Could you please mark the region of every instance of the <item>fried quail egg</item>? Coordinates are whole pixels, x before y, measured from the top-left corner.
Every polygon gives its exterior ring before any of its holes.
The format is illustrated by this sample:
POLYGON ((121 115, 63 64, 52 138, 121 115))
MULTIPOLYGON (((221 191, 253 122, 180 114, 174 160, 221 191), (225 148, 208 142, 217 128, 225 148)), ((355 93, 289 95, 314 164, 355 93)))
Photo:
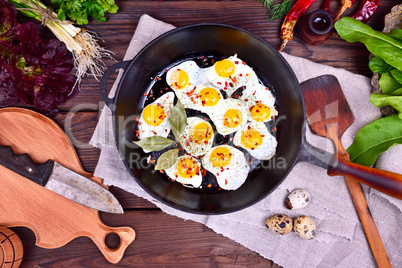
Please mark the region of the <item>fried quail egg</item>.
POLYGON ((275 98, 272 94, 270 90, 263 85, 259 84, 258 85, 248 86, 244 89, 242 95, 239 99, 241 99, 247 108, 247 113, 248 119, 253 121, 260 122, 266 122, 271 120, 279 114, 275 108, 275 98))
POLYGON ((154 136, 158 136, 167 137, 171 129, 169 119, 170 121, 170 114, 173 107, 174 97, 174 92, 169 92, 164 94, 153 102, 145 107, 142 112, 138 124, 138 129, 139 139, 154 136))
POLYGON ((202 164, 204 168, 212 173, 216 177, 219 187, 226 190, 235 190, 239 188, 245 181, 248 175, 250 168, 243 153, 239 150, 231 146, 227 145, 221 145, 212 148, 206 153, 202 159, 202 164))
POLYGON ((185 61, 171 68, 167 71, 166 78, 167 83, 173 90, 180 99, 184 98, 186 97, 186 93, 190 92, 194 89, 195 85, 203 83, 203 76, 201 70, 197 64, 193 61, 185 61))
POLYGON ((219 134, 223 135, 227 135, 235 132, 240 129, 242 125, 246 124, 247 120, 247 113, 245 108, 240 100, 236 99, 229 98, 224 100, 219 108, 215 110, 213 116, 210 115, 211 121, 215 124, 216 130, 219 134))
POLYGON ((188 155, 184 155, 179 157, 178 158, 174 165, 169 168, 164 170, 167 175, 173 180, 178 182, 184 185, 184 186, 197 188, 201 186, 202 180, 202 176, 200 171, 201 165, 199 161, 193 157, 188 155))
POLYGON ((187 124, 183 132, 179 137, 178 140, 182 146, 186 151, 188 153, 193 156, 197 156, 204 155, 212 146, 214 138, 214 132, 212 126, 206 121, 200 118, 196 117, 187 117, 187 124))
POLYGON ((197 85, 194 90, 186 95, 190 98, 184 98, 182 101, 184 107, 199 111, 206 114, 211 117, 214 117, 216 113, 220 110, 224 99, 222 95, 219 90, 210 86, 201 85, 197 85))
POLYGON ((236 132, 233 141, 234 145, 238 146, 245 149, 252 156, 257 159, 262 160, 267 160, 273 157, 276 151, 277 143, 276 139, 268 130, 264 123, 252 122, 243 125, 240 131, 236 132))
POLYGON ((204 69, 205 75, 210 83, 217 88, 226 92, 229 97, 233 92, 240 87, 250 85, 258 84, 258 78, 256 74, 253 69, 235 55, 217 62, 212 66, 204 69))

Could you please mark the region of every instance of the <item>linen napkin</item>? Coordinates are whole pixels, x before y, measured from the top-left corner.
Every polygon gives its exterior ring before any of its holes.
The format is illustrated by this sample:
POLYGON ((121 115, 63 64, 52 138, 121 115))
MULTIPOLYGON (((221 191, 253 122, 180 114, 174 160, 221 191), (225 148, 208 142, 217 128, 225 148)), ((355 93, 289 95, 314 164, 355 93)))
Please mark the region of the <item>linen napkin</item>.
MULTIPOLYGON (((208 216, 188 213, 174 209, 156 200, 142 189, 126 169, 115 146, 110 109, 104 107, 90 144, 101 149, 101 155, 94 175, 103 178, 105 184, 118 187, 154 203, 164 212, 184 219, 199 222, 219 233, 237 242, 284 267, 375 267, 376 265, 343 177, 329 177, 324 169, 307 163, 298 163, 281 185, 266 198, 252 206, 237 212, 221 215, 208 216), (284 236, 280 236, 269 231, 264 222, 268 217, 278 213, 285 213, 293 218, 302 214, 312 217, 317 226, 317 236, 311 240, 302 239, 292 232, 284 236), (288 193, 297 188, 307 189, 311 196, 311 203, 303 210, 290 211, 285 208, 283 203, 288 193)), ((320 75, 331 74, 337 77, 355 117, 355 122, 344 134, 342 142, 346 149, 351 144, 355 135, 360 128, 381 116, 380 111, 369 103, 368 99, 371 89, 370 80, 366 77, 350 73, 348 71, 312 62, 308 60, 281 53, 291 66, 300 82, 320 75)), ((402 247, 402 202, 364 186, 370 208, 375 220, 389 257, 394 267, 402 267, 402 259, 399 255, 402 247)), ((140 19, 136 30, 127 50, 124 60, 132 59, 145 45, 159 35, 175 27, 144 14, 140 19)), ((401 157, 402 147, 397 145, 381 157, 378 168, 386 169, 402 173, 401 157)), ((332 147, 330 140, 313 135, 307 127, 307 140, 317 147, 330 151, 332 147)), ((114 96, 120 73, 109 95, 114 96)))

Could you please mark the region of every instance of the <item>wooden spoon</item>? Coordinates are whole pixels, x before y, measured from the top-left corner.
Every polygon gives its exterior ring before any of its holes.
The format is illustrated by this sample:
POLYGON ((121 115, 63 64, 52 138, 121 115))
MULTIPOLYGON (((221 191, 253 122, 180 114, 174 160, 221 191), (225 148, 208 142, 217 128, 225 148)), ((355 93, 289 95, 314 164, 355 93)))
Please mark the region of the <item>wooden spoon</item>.
MULTIPOLYGON (((306 114, 308 123, 313 133, 325 137, 329 138, 334 142, 336 151, 339 159, 349 161, 349 156, 347 152, 341 144, 341 137, 348 127, 353 123, 354 119, 353 114, 347 102, 340 85, 336 77, 331 75, 326 75, 308 80, 300 84, 306 105, 306 114), (321 120, 317 120, 313 115, 321 114, 321 120)), ((378 267, 392 267, 374 221, 371 214, 360 183, 350 176, 345 176, 346 182, 361 222, 378 267)))

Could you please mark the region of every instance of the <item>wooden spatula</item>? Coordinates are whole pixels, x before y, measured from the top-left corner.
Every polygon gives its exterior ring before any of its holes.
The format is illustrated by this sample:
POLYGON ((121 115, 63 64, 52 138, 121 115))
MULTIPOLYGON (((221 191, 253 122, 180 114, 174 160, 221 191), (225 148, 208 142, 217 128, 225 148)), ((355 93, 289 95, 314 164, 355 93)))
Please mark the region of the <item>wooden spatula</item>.
MULTIPOLYGON (((343 158, 349 161, 349 156, 347 152, 341 144, 341 137, 348 127, 353 123, 354 119, 353 114, 347 102, 340 85, 336 77, 331 75, 325 75, 305 81, 301 85, 302 92, 305 100, 307 121, 313 133, 325 137, 329 138, 335 143, 335 154, 339 154, 343 158), (319 120, 317 116, 320 116, 319 120)), ((374 221, 371 214, 360 183, 346 175, 345 178, 346 182, 361 222, 378 267, 392 267, 374 221)))

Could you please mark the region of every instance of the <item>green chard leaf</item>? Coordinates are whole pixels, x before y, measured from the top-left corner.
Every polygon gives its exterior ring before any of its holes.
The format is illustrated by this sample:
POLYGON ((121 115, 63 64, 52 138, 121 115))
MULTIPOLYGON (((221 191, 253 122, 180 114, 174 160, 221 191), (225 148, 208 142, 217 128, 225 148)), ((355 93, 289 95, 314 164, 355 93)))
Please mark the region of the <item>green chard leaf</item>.
POLYGON ((378 94, 372 93, 370 96, 370 101, 373 105, 377 107, 381 107, 389 105, 396 109, 399 113, 399 118, 401 118, 402 120, 402 94, 401 96, 397 96, 382 94, 378 94))
POLYGON ((351 17, 344 17, 335 23, 335 28, 340 36, 348 42, 352 43, 355 42, 362 42, 367 48, 370 52, 376 56, 380 57, 387 63, 391 65, 400 70, 402 70, 402 40, 396 39, 389 34, 374 30, 369 26, 351 17))
POLYGON ((402 29, 396 29, 392 30, 389 34, 390 37, 391 35, 391 37, 402 41, 402 29))
POLYGON ((170 123, 171 129, 177 140, 179 136, 182 132, 183 132, 186 126, 187 122, 187 117, 185 109, 179 99, 177 103, 173 109, 172 109, 170 117, 170 123))
POLYGON ((382 74, 379 80, 379 84, 382 90, 382 93, 385 94, 390 94, 396 90, 402 87, 402 83, 401 85, 391 74, 391 72, 386 73, 382 74))
POLYGON ((179 149, 174 149, 167 151, 160 156, 157 161, 157 163, 155 167, 155 170, 164 170, 169 168, 174 165, 178 158, 179 149))
POLYGON ((393 69, 395 69, 394 67, 386 63, 382 58, 378 57, 374 57, 370 60, 369 65, 369 67, 371 71, 378 73, 382 73, 381 74, 389 72, 393 69))
POLYGON ((142 148, 147 151, 159 151, 164 149, 171 145, 175 141, 159 136, 154 136, 150 137, 144 138, 138 141, 133 141, 133 142, 142 148))
POLYGON ((400 83, 402 87, 402 71, 397 69, 395 69, 391 71, 391 74, 396 81, 398 81, 398 83, 400 83))
POLYGON ((354 141, 347 151, 349 153, 351 161, 357 163, 367 166, 372 166, 375 162, 379 155, 387 150, 391 147, 398 144, 402 144, 402 120, 396 115, 392 115, 387 117, 381 118, 367 125, 360 130, 355 137, 354 141))

